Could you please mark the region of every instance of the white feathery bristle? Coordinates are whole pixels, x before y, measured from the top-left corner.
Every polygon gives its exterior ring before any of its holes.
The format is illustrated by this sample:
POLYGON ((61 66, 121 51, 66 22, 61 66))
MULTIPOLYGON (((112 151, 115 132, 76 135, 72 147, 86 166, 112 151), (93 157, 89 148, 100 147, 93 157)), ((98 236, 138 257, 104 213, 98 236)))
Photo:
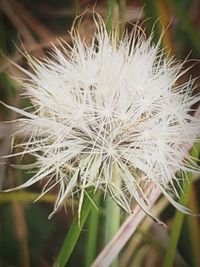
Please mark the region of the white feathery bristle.
MULTIPOLYGON (((191 114, 191 108, 200 99, 199 95, 193 97, 193 80, 180 84, 179 79, 185 72, 182 68, 182 64, 172 59, 167 59, 159 46, 152 44, 152 40, 134 30, 130 35, 126 34, 119 42, 115 32, 109 36, 101 19, 96 21, 96 32, 90 44, 86 44, 82 41, 78 32, 71 34, 72 40, 72 46, 63 44, 60 50, 54 46, 51 57, 43 60, 32 59, 30 63, 33 72, 28 72, 28 77, 24 83, 25 91, 23 95, 32 101, 32 112, 18 108, 9 107, 22 115, 19 120, 23 123, 22 132, 26 132, 29 137, 20 145, 25 149, 16 155, 32 154, 36 161, 37 171, 32 178, 17 188, 23 188, 41 180, 47 180, 41 196, 55 186, 59 187, 53 214, 63 205, 65 199, 79 192, 81 208, 85 190, 90 187, 103 190, 105 194, 109 194, 126 212, 131 212, 131 204, 134 199, 148 213, 148 189, 152 184, 157 188, 180 210, 188 212, 187 208, 183 207, 175 201, 173 197, 179 197, 176 189, 179 181, 174 174, 175 170, 187 171, 189 158, 185 157, 185 151, 181 148, 186 144, 191 145, 198 137, 200 127, 199 122, 191 114)), ((193 164, 192 171, 198 171, 193 164)))

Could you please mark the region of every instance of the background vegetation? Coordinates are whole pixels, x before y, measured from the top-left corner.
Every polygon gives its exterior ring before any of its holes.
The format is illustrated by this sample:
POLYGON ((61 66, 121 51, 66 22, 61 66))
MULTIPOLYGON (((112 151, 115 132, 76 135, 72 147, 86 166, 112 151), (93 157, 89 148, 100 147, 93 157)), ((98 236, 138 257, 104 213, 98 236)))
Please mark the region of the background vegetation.
MULTIPOLYGON (((76 15, 85 12, 83 21, 80 29, 83 36, 89 39, 92 33, 91 11, 94 9, 109 21, 109 14, 115 11, 116 5, 119 11, 118 16, 112 15, 116 21, 124 21, 127 29, 132 27, 131 23, 139 20, 148 33, 154 27, 154 41, 158 39, 164 27, 165 32, 162 44, 170 55, 175 54, 177 58, 183 60, 187 57, 191 59, 200 59, 200 2, 196 0, 170 0, 110 1, 62 0, 58 1, 52 0, 0 0, 0 99, 4 102, 13 105, 27 106, 28 102, 20 101, 21 86, 12 77, 23 76, 11 61, 26 67, 26 63, 20 50, 25 51, 36 57, 41 57, 48 53, 52 43, 58 44, 58 37, 70 42, 68 32, 76 15)), ((82 267, 89 266, 94 259, 103 248, 104 244, 105 220, 104 204, 98 195, 95 201, 100 209, 98 213, 93 207, 90 211, 84 203, 86 212, 81 221, 83 227, 81 232, 77 222, 73 222, 74 216, 70 201, 66 203, 66 212, 64 209, 48 221, 48 216, 53 207, 56 191, 54 190, 34 204, 33 202, 38 196, 43 184, 37 184, 26 190, 0 195, 0 267, 16 266, 23 267, 36 266, 43 267, 52 266, 58 254, 61 262, 67 262, 66 266, 73 267, 82 267), (70 237, 65 245, 68 250, 69 261, 63 256, 61 248, 67 232, 70 237)), ((186 216, 174 210, 162 197, 158 202, 154 212, 168 225, 167 230, 147 217, 142 223, 120 254, 118 261, 114 266, 127 267, 154 267, 159 266, 168 267, 172 266, 179 267, 200 267, 200 221, 198 217, 186 216)), ((21 159, 3 159, 0 164, 0 190, 13 187, 25 180, 30 175, 25 171, 14 169, 11 165, 19 163, 21 159)), ((2 122, 15 119, 17 115, 0 105, 0 155, 6 155, 10 153, 12 141, 11 135, 15 129, 15 124, 7 124, 2 122)), ((189 175, 191 183, 181 201, 196 212, 200 212, 200 184, 198 175, 194 176, 189 175)), ((198 61, 191 60, 186 63, 186 67, 192 67, 188 74, 195 78, 198 92, 200 70, 198 61)), ((125 220, 125 214, 121 211, 121 221, 125 220)), ((32 159, 27 157, 23 160, 27 163, 32 159)), ((195 152, 197 156, 199 150, 197 145, 195 152)))

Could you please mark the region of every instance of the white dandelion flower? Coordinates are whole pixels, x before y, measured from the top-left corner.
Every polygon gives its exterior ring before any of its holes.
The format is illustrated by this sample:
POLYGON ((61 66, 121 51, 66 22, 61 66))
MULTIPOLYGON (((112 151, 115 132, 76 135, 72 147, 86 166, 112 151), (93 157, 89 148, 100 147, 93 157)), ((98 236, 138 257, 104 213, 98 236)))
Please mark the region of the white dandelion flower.
MULTIPOLYGON (((17 189, 25 188, 41 180, 46 180, 41 196, 54 187, 59 188, 53 214, 63 205, 66 198, 78 193, 80 208, 87 188, 101 189, 108 194, 125 210, 131 214, 133 199, 144 210, 148 212, 150 190, 159 189, 175 207, 185 212, 189 212, 187 208, 183 207, 175 201, 175 197, 180 197, 177 188, 181 183, 173 172, 177 170, 185 172, 191 168, 189 157, 185 157, 184 144, 192 145, 200 130, 199 121, 191 116, 192 107, 200 98, 199 96, 193 96, 193 80, 180 84, 179 78, 186 72, 182 70, 183 65, 172 59, 167 59, 158 44, 152 44, 152 37, 148 38, 134 30, 131 34, 127 34, 119 41, 115 33, 108 35, 101 19, 96 22, 96 32, 90 44, 86 44, 81 38, 78 32, 71 34, 73 45, 63 44, 60 49, 53 47, 51 57, 43 60, 31 59, 30 64, 32 72, 24 71, 29 76, 24 82, 24 96, 30 99, 34 111, 23 110, 18 108, 8 107, 21 114, 20 122, 24 124, 20 131, 28 134, 29 138, 19 145, 24 148, 23 152, 14 153, 20 155, 30 154, 34 156, 37 170, 34 175, 17 189)), ((192 170, 197 170, 193 163, 192 170)))

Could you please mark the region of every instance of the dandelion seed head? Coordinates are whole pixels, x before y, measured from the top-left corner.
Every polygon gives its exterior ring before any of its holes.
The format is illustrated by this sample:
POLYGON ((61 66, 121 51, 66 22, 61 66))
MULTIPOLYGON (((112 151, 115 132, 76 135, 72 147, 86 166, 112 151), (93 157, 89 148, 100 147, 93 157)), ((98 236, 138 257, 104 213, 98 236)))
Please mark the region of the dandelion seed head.
POLYGON ((193 96, 193 80, 183 83, 179 82, 180 77, 184 74, 183 65, 173 59, 167 59, 158 44, 153 44, 151 37, 147 38, 135 30, 131 34, 126 34, 119 42, 115 33, 108 35, 103 22, 99 18, 94 36, 90 44, 83 43, 78 32, 72 33, 72 45, 63 44, 60 50, 54 46, 50 57, 42 60, 31 58, 30 65, 32 69, 24 83, 24 91, 23 96, 30 99, 34 111, 15 109, 21 116, 20 121, 24 123, 21 131, 26 132, 28 137, 21 145, 24 149, 21 155, 30 154, 34 156, 37 166, 37 170, 33 177, 17 188, 23 188, 42 180, 46 180, 42 195, 56 186, 58 191, 54 212, 62 206, 66 198, 78 193, 81 200, 87 188, 101 189, 113 198, 126 212, 131 212, 131 203, 135 200, 146 212, 148 208, 148 199, 150 188, 159 188, 164 195, 179 209, 187 211, 184 207, 180 206, 172 197, 179 197, 176 188, 179 182, 174 173, 176 169, 185 172, 189 169, 188 159, 182 147, 186 144, 190 146, 198 137, 200 128, 199 123, 191 114, 192 106, 200 100, 200 96, 193 96))

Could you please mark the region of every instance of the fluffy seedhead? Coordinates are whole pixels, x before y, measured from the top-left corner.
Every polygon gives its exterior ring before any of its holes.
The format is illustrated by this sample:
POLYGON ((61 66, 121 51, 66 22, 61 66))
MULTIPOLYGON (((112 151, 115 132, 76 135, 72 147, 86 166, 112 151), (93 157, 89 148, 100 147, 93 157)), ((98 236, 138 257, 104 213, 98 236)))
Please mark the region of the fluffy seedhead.
POLYGON ((102 190, 106 196, 108 194, 125 210, 131 214, 133 203, 137 203, 148 213, 148 196, 156 187, 168 198, 171 203, 184 212, 188 212, 187 208, 183 207, 175 201, 173 197, 179 197, 178 189, 180 181, 175 174, 176 169, 182 172, 197 168, 186 155, 185 145, 191 146, 193 142, 197 137, 200 129, 199 122, 191 115, 192 111, 191 107, 199 100, 199 96, 193 96, 193 81, 180 83, 180 78, 184 73, 182 65, 173 59, 167 59, 160 48, 160 44, 152 44, 152 38, 147 38, 137 28, 119 40, 114 32, 108 35, 104 24, 99 17, 95 20, 96 30, 90 44, 83 41, 77 30, 71 33, 72 44, 61 43, 60 48, 52 47, 51 57, 41 60, 29 58, 29 63, 32 71, 24 71, 28 77, 23 83, 24 89, 23 96, 28 98, 32 102, 31 111, 10 107, 21 115, 19 119, 22 128, 18 130, 29 136, 23 143, 17 144, 24 150, 13 155, 31 154, 35 159, 34 169, 35 175, 16 189, 24 188, 42 180, 46 181, 41 196, 54 187, 58 189, 57 197, 53 213, 57 211, 68 197, 76 195, 79 199, 79 212, 87 189, 102 190))

